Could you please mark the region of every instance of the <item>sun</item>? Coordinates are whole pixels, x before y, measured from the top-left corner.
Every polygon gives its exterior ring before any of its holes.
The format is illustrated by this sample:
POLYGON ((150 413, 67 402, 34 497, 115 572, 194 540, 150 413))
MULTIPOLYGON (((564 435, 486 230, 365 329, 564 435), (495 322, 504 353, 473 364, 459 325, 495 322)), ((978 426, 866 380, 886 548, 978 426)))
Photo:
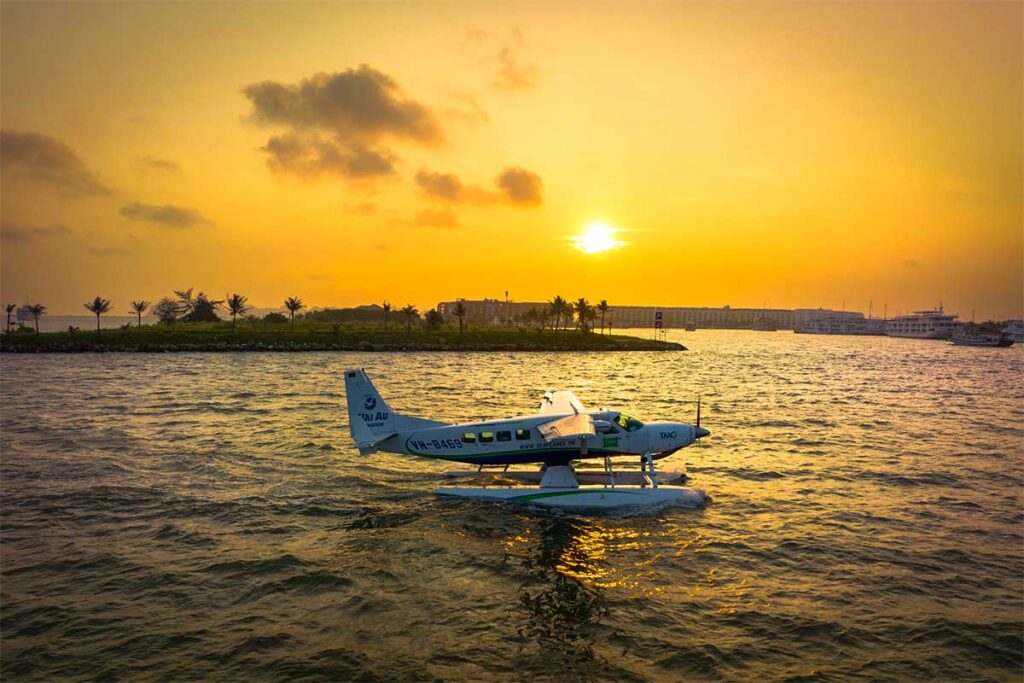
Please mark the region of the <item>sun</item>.
POLYGON ((602 222, 595 222, 588 225, 581 234, 577 235, 572 238, 575 247, 584 253, 591 254, 607 251, 621 246, 625 243, 615 239, 614 234, 619 231, 602 222))

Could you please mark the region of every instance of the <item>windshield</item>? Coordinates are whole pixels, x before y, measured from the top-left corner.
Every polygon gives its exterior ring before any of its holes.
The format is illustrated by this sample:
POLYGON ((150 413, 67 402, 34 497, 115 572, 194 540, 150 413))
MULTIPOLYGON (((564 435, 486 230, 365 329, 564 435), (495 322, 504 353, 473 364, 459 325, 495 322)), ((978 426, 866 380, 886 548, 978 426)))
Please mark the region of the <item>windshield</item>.
POLYGON ((643 423, 636 419, 625 414, 620 414, 615 421, 618 425, 628 432, 633 432, 638 430, 644 426, 643 423))

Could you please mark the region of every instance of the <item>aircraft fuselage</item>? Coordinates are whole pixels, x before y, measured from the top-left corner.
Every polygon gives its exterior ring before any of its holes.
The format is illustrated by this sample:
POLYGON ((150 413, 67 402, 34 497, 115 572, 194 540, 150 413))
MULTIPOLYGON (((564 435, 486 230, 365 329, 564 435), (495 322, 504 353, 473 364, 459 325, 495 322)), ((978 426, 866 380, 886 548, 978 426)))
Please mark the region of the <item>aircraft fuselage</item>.
POLYGON ((690 444, 698 437, 697 428, 686 423, 640 423, 634 420, 620 419, 620 413, 600 411, 587 412, 600 426, 593 436, 587 439, 568 438, 545 441, 536 426, 552 421, 553 415, 538 415, 491 421, 428 427, 401 431, 375 444, 375 450, 474 464, 516 464, 540 462, 550 465, 563 465, 573 460, 626 455, 642 455, 650 450, 654 458, 665 457, 690 444))

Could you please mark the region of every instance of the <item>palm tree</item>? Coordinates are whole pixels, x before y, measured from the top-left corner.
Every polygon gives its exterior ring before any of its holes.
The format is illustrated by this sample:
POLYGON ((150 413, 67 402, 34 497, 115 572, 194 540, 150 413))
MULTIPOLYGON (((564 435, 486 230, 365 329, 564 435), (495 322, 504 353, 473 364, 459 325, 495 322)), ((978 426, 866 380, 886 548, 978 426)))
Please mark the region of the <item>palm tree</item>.
POLYGON ((11 315, 13 311, 15 311, 17 304, 8 304, 5 306, 6 314, 6 331, 9 333, 11 330, 11 315))
POLYGON ((401 311, 407 318, 407 334, 411 334, 411 326, 413 317, 418 315, 418 309, 411 304, 410 304, 401 309, 401 311))
POLYGON ((247 297, 234 293, 236 294, 226 295, 226 304, 229 312, 232 318, 232 333, 235 333, 236 321, 237 315, 242 315, 251 308, 247 304, 247 297))
POLYGON ((555 318, 554 329, 558 330, 563 315, 566 311, 567 302, 564 298, 558 295, 549 302, 550 310, 550 314, 555 318))
POLYGON ((284 303, 285 308, 290 312, 291 327, 292 331, 294 327, 294 319, 295 313, 304 308, 304 305, 300 299, 296 297, 287 298, 284 303))
POLYGON ((576 314, 577 318, 576 327, 584 332, 587 331, 587 321, 592 315, 592 310, 589 304, 585 298, 581 297, 575 303, 571 305, 576 314))
POLYGON ((458 301, 456 305, 453 312, 455 316, 457 316, 459 320, 459 330, 460 336, 463 332, 463 320, 466 315, 466 310, 464 305, 462 301, 458 301))
POLYGON ((46 311, 46 306, 39 304, 34 304, 28 307, 30 312, 33 316, 35 324, 35 328, 37 336, 39 333, 39 319, 46 311))
POLYGON ((141 317, 145 312, 151 303, 142 299, 138 301, 130 301, 130 307, 137 317, 137 326, 141 329, 141 317))
POLYGON ((84 304, 84 307, 95 314, 97 318, 97 334, 100 334, 100 316, 110 310, 111 306, 111 302, 98 296, 93 301, 84 304))
POLYGON ((194 288, 189 288, 186 290, 174 290, 174 294, 179 298, 179 315, 182 317, 188 316, 195 308, 196 301, 192 293, 194 288))
POLYGON ((388 314, 392 309, 392 304, 385 300, 382 305, 384 316, 384 330, 387 330, 388 314))
POLYGON ((597 306, 597 310, 600 314, 601 318, 601 333, 604 334, 605 322, 605 316, 609 309, 608 304, 606 300, 601 300, 597 306))

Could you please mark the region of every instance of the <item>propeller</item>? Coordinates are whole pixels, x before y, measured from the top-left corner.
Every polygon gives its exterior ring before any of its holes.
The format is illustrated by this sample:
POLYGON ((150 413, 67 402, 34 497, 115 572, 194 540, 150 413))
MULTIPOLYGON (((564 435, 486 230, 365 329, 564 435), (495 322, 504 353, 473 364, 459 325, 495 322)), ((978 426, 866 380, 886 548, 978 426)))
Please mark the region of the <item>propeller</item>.
POLYGON ((695 441, 699 442, 705 436, 709 435, 709 431, 701 427, 701 397, 698 395, 697 406, 697 411, 695 429, 695 441))

